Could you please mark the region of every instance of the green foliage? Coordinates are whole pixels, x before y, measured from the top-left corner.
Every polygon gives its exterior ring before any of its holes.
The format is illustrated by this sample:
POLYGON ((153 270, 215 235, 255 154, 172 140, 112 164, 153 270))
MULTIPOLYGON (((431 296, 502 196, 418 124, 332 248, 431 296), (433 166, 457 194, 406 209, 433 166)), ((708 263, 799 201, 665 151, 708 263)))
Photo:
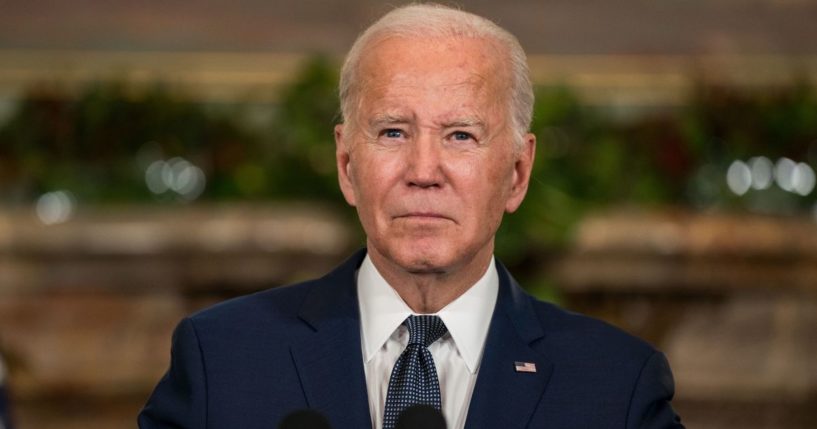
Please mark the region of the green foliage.
POLYGON ((784 157, 809 164, 813 168, 817 167, 817 92, 808 84, 799 82, 789 87, 765 88, 752 91, 736 91, 730 88, 699 85, 694 91, 687 106, 675 119, 682 141, 696 160, 695 170, 685 177, 686 189, 683 201, 697 207, 726 207, 775 214, 793 213, 810 209, 814 204, 814 197, 785 192, 775 186, 761 190, 751 190, 745 195, 738 197, 727 190, 721 175, 720 186, 713 186, 711 177, 714 171, 724 173, 734 160, 747 161, 753 157, 764 156, 774 161, 784 157))
POLYGON ((67 189, 82 201, 93 202, 175 200, 171 196, 154 196, 145 185, 145 170, 153 162, 182 156, 206 172, 207 185, 201 198, 210 200, 311 199, 342 201, 336 183, 332 129, 337 118, 336 67, 326 59, 318 58, 305 64, 298 80, 281 94, 280 102, 270 119, 268 129, 249 130, 241 126, 237 112, 217 114, 186 96, 161 85, 143 88, 119 82, 94 83, 75 96, 55 87, 34 87, 24 96, 10 118, 0 126, 0 202, 26 204, 45 191, 67 189))
POLYGON ((230 154, 243 151, 254 138, 240 129, 232 120, 208 114, 203 107, 160 86, 139 90, 120 83, 93 84, 74 97, 56 88, 36 88, 23 97, 17 109, 0 129, 0 158, 8 174, 0 177, 0 196, 8 198, 16 196, 24 201, 33 199, 40 193, 55 189, 68 189, 84 201, 139 201, 153 198, 144 183, 144 170, 148 163, 157 159, 183 156, 207 169, 211 195, 218 195, 226 172, 232 167, 230 154))
POLYGON ((506 216, 497 243, 498 253, 512 264, 526 265, 530 254, 548 254, 548 248, 560 246, 570 238, 573 228, 586 212, 616 205, 657 206, 676 205, 707 209, 724 208, 779 213, 810 209, 816 199, 812 196, 805 197, 773 187, 763 190, 753 190, 741 197, 734 195, 726 186, 725 174, 730 164, 736 160, 748 161, 751 157, 764 156, 774 160, 785 157, 817 167, 817 97, 812 88, 804 84, 753 92, 731 88, 701 85, 691 95, 689 104, 682 109, 639 118, 629 123, 618 122, 584 105, 569 91, 563 88, 538 89, 532 130, 538 137, 536 160, 527 198, 517 213, 506 216))
POLYGON ((319 57, 305 65, 298 80, 283 92, 277 114, 271 121, 272 127, 265 152, 271 155, 266 169, 272 177, 269 196, 292 198, 306 198, 331 199, 340 204, 341 198, 337 183, 333 132, 334 126, 339 120, 339 103, 337 93, 337 81, 336 66, 325 58, 319 57))
POLYGON ((700 157, 711 159, 737 157, 746 158, 760 154, 775 158, 785 156, 794 159, 806 159, 810 147, 817 139, 817 95, 809 85, 801 82, 789 87, 737 92, 724 87, 700 86, 696 88, 690 101, 678 123, 683 125, 685 139, 700 157))
MULTIPOLYGON (((183 157, 202 169, 208 182, 200 199, 213 201, 238 200, 318 200, 335 204, 352 217, 337 187, 332 130, 338 119, 337 65, 320 57, 306 63, 293 84, 282 92, 277 106, 270 112, 266 127, 251 129, 243 125, 239 110, 217 112, 172 89, 158 85, 145 88, 118 82, 93 84, 76 94, 46 86, 32 88, 20 101, 12 115, 0 127, 0 205, 30 204, 44 192, 62 189, 70 191, 81 203, 154 201, 169 202, 183 200, 172 194, 154 195, 146 185, 146 170, 158 161, 183 157)), ((779 213, 802 211, 814 205, 814 194, 804 197, 774 187, 736 196, 725 186, 725 173, 732 162, 762 155, 774 160, 784 156, 817 167, 817 96, 810 86, 801 83, 786 87, 751 92, 706 85, 696 87, 685 107, 623 123, 583 104, 567 88, 538 88, 532 130, 538 137, 536 159, 527 198, 517 213, 506 216, 497 239, 497 253, 539 296, 559 300, 544 274, 550 256, 569 240, 574 227, 587 212, 615 205, 680 205, 706 209, 728 208, 779 213)))
MULTIPOLYGON (((76 95, 50 87, 33 88, 21 99, 13 114, 0 127, 0 202, 28 205, 43 192, 66 188, 82 202, 137 201, 176 201, 172 195, 153 195, 145 185, 145 171, 152 162, 181 156, 203 169, 208 183, 200 199, 211 200, 315 199, 345 206, 337 187, 332 130, 338 120, 337 65, 321 57, 305 63, 296 80, 280 94, 279 102, 270 112, 266 127, 252 129, 242 125, 240 112, 227 109, 219 113, 161 84, 144 89, 123 83, 92 84, 76 95)), ((525 264, 532 254, 543 255, 564 244, 583 214, 612 205, 686 205, 703 208, 726 207, 753 209, 762 206, 773 212, 776 205, 803 210, 815 200, 775 190, 753 191, 741 198, 731 194, 725 185, 724 175, 731 161, 763 155, 773 160, 783 156, 817 166, 817 95, 807 84, 798 85, 755 92, 703 85, 696 88, 685 108, 624 122, 614 121, 601 110, 588 108, 567 88, 538 88, 532 129, 539 141, 528 197, 517 213, 506 216, 497 244, 499 254, 513 264, 525 264)))

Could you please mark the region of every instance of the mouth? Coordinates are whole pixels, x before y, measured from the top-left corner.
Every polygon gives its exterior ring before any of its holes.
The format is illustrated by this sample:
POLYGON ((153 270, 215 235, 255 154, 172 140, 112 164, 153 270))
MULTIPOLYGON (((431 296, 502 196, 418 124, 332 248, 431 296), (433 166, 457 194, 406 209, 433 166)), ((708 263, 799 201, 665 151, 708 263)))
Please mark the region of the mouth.
POLYGON ((400 219, 422 221, 438 221, 443 220, 454 221, 451 218, 442 214, 433 212, 410 212, 395 216, 395 219, 400 219))

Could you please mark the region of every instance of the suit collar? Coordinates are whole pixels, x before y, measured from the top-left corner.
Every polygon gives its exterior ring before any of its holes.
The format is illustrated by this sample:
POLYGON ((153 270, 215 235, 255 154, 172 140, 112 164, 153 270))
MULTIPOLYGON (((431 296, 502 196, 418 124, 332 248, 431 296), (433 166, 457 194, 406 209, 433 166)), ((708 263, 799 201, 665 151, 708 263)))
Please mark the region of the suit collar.
POLYGON ((356 293, 356 273, 366 254, 366 250, 361 248, 340 265, 324 276, 314 281, 315 287, 313 287, 305 298, 297 316, 317 331, 323 324, 339 319, 348 320, 353 319, 359 323, 359 314, 356 293))
POLYGON ((312 328, 313 333, 295 340, 291 348, 291 354, 294 361, 308 407, 317 410, 327 416, 335 427, 353 427, 358 428, 371 427, 364 371, 360 345, 360 325, 355 288, 355 272, 365 255, 365 251, 358 251, 332 272, 314 282, 299 311, 299 317, 312 328))
POLYGON ((533 308, 533 298, 524 292, 501 264, 497 264, 500 281, 499 295, 492 319, 476 385, 471 400, 465 427, 471 429, 510 427, 526 427, 549 381, 553 368, 552 361, 533 347, 544 338, 545 332, 533 308), (537 372, 518 372, 515 367, 516 362, 534 364, 537 372))
MULTIPOLYGON (((499 280, 494 257, 480 279, 465 292, 436 313, 444 322, 459 354, 472 374, 477 371, 483 350, 492 314, 497 301, 499 280)), ((369 362, 406 318, 415 313, 379 273, 369 257, 366 257, 358 271, 357 283, 358 301, 360 305, 361 326, 364 362, 369 362)))
POLYGON ((521 288, 502 264, 497 263, 498 273, 500 280, 500 286, 497 307, 505 312, 522 340, 528 343, 531 343, 544 337, 545 333, 543 328, 533 309, 533 298, 529 295, 521 288))
MULTIPOLYGON (((356 291, 355 273, 366 254, 365 249, 357 252, 335 270, 318 280, 304 300, 298 316, 313 329, 315 335, 294 343, 291 350, 309 407, 316 409, 328 416, 336 427, 371 427, 360 339, 360 321, 356 291)), ((525 427, 544 392, 553 370, 553 364, 533 346, 546 336, 543 328, 533 309, 533 299, 522 290, 501 263, 496 263, 499 279, 499 292, 490 327, 476 385, 470 403, 466 425, 470 429, 506 427, 525 427), (514 362, 528 362, 536 364, 536 373, 516 372, 514 362)))

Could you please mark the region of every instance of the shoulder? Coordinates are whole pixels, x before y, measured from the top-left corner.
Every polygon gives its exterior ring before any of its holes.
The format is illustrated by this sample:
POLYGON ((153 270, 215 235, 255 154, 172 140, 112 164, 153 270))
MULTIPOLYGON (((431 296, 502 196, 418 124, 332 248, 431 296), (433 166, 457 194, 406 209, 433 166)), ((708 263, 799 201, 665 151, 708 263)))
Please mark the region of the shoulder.
POLYGON ((276 286, 262 291, 230 299, 198 311, 188 317, 196 323, 207 323, 211 321, 218 321, 222 322, 234 319, 238 320, 255 317, 262 315, 273 318, 294 316, 299 306, 303 301, 310 289, 316 287, 317 280, 312 280, 305 282, 288 285, 276 286))
POLYGON ((658 351, 651 344, 608 323, 592 317, 564 309, 554 304, 538 300, 523 290, 503 265, 498 264, 500 283, 499 300, 523 337, 535 341, 531 345, 556 361, 563 360, 569 365, 587 362, 586 358, 600 365, 604 363, 616 365, 623 363, 641 365, 658 351))
POLYGON ((303 323, 299 318, 299 312, 304 302, 314 291, 325 287, 320 279, 288 285, 278 286, 258 292, 230 299, 193 313, 187 319, 199 335, 214 336, 226 338, 234 338, 264 334, 268 335, 273 331, 282 331, 301 328, 303 323))
POLYGON ((582 425, 574 421, 564 426, 579 427, 603 427, 614 421, 624 421, 626 427, 682 428, 670 404, 675 389, 671 371, 664 355, 647 342, 603 321, 563 309, 557 306, 530 298, 531 305, 544 334, 532 346, 544 355, 554 367, 548 390, 560 407, 551 411, 563 417, 565 408, 574 407, 575 415, 586 419, 582 425), (588 413, 586 403, 603 404, 588 413), (572 402, 560 402, 564 398, 571 398, 572 402))
POLYGON ((632 407, 632 403, 648 402, 660 398, 671 398, 674 387, 671 372, 664 355, 649 343, 606 322, 560 308, 552 304, 534 301, 533 306, 544 331, 544 335, 533 347, 540 351, 555 366, 554 386, 561 386, 564 392, 578 393, 580 385, 587 389, 586 396, 597 398, 620 398, 622 407, 632 407))
POLYGON ((641 366, 658 351, 651 344, 621 329, 601 320, 578 313, 569 311, 550 303, 539 301, 531 297, 533 309, 545 333, 541 343, 548 349, 548 355, 557 357, 563 356, 567 359, 572 359, 578 356, 597 362, 607 362, 619 365, 627 364, 641 366))
POLYGON ((267 327, 274 325, 283 328, 287 327, 286 323, 296 321, 304 310, 316 307, 325 308, 340 305, 340 297, 347 298, 341 302, 347 306, 356 304, 356 300, 350 300, 349 297, 355 295, 355 273, 365 253, 359 251, 333 270, 321 277, 289 285, 275 287, 255 293, 231 299, 202 310, 188 317, 194 325, 220 326, 234 324, 244 326, 257 325, 267 327))

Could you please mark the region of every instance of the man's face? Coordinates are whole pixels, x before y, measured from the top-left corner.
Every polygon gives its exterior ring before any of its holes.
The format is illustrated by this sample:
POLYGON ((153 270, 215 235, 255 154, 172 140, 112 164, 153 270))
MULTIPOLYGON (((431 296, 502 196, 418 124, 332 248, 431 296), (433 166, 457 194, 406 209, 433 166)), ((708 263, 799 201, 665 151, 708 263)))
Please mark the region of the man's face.
POLYGON ((510 75, 496 45, 479 39, 424 39, 390 38, 374 44, 361 60, 359 75, 359 106, 354 116, 336 127, 337 159, 341 189, 348 203, 356 207, 367 238, 367 245, 372 256, 411 273, 454 273, 477 260, 487 261, 493 251, 493 238, 505 211, 512 212, 520 205, 527 188, 535 142, 533 135, 527 135, 522 146, 516 145, 508 108, 508 86, 510 75))

